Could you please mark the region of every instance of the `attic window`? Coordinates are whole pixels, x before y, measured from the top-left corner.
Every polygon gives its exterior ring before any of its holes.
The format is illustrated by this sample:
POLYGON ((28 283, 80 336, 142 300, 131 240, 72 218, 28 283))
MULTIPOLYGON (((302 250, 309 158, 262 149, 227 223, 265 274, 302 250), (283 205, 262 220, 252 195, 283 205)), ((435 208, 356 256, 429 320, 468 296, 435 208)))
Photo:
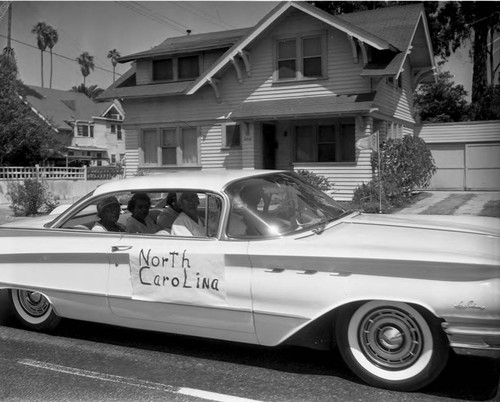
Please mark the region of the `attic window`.
POLYGON ((153 81, 175 81, 196 79, 200 73, 200 60, 197 54, 193 56, 175 57, 167 59, 152 60, 153 75, 152 77, 153 81))
POLYGON ((158 81, 169 80, 173 80, 173 59, 165 59, 163 60, 153 60, 153 80, 158 81))

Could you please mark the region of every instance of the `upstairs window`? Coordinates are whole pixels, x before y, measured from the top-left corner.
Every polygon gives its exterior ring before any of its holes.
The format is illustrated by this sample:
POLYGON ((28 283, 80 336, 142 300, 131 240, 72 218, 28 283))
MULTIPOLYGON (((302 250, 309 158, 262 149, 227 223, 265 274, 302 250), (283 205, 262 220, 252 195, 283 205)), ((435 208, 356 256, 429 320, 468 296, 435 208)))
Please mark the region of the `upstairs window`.
POLYGON ((199 76, 199 65, 198 56, 190 56, 186 57, 178 57, 178 74, 179 80, 183 80, 194 79, 199 76))
POLYGON ((77 135, 83 137, 94 137, 94 129, 93 125, 83 123, 78 123, 77 126, 77 135))
POLYGON ((153 81, 170 81, 189 80, 196 79, 200 74, 200 60, 199 56, 195 55, 193 56, 175 57, 167 59, 153 60, 153 75, 152 77, 153 81))
POLYGON ((164 81, 173 80, 173 59, 166 59, 164 60, 153 60, 153 81, 164 81))
POLYGON ((305 36, 294 38, 281 39, 276 42, 276 64, 275 81, 284 80, 297 80, 319 78, 326 76, 326 39, 325 35, 315 35, 313 36, 305 36))

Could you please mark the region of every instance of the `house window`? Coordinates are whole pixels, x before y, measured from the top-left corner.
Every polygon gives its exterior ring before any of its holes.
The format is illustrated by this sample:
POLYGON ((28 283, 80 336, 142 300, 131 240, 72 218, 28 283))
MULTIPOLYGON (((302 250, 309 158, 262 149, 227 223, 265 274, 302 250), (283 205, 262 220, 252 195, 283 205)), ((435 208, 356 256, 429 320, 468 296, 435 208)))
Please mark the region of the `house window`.
POLYGON ((117 140, 122 140, 122 128, 120 124, 111 124, 111 133, 114 134, 116 133, 117 137, 117 140))
POLYGON ((190 56, 186 57, 178 57, 178 74, 179 80, 194 79, 199 76, 199 65, 198 56, 190 56))
POLYGON ((164 59, 162 60, 153 60, 153 81, 162 81, 173 80, 173 59, 164 59))
POLYGON ((223 148, 237 148, 241 147, 241 129, 240 124, 236 123, 226 123, 228 124, 223 124, 222 129, 222 140, 223 148))
POLYGON ((153 60, 153 75, 152 77, 153 81, 167 81, 190 80, 197 78, 200 74, 200 61, 199 56, 195 55, 193 56, 176 57, 168 59, 153 60))
POLYGON ((169 127, 158 129, 146 129, 142 131, 142 161, 144 165, 161 166, 197 166, 199 162, 198 127, 169 127))
POLYGON ((116 163, 116 156, 115 154, 111 154, 111 163, 114 164, 116 163))
POLYGON ((355 161, 355 126, 354 121, 342 120, 337 121, 315 122, 308 122, 300 123, 295 126, 295 162, 303 163, 314 162, 348 162, 355 161))
POLYGON ((89 126, 87 125, 83 125, 79 124, 77 127, 78 132, 78 136, 88 137, 89 135, 89 126))
POLYGON ((314 36, 307 36, 296 38, 289 38, 277 41, 276 46, 276 73, 275 80, 295 80, 325 77, 326 43, 325 35, 316 35, 314 36))

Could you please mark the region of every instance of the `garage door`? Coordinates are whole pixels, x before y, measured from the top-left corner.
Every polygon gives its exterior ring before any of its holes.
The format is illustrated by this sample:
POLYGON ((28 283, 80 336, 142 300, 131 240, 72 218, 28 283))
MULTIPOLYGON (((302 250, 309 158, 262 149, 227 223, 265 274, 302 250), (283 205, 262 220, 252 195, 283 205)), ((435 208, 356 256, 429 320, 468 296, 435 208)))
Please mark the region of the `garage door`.
POLYGON ((430 183, 429 189, 438 190, 463 190, 465 186, 465 144, 428 144, 437 167, 437 171, 433 176, 430 183))
POLYGON ((500 143, 495 143, 491 144, 466 144, 466 188, 470 190, 500 190, 500 143))
POLYGON ((447 144, 428 144, 436 164, 437 170, 430 183, 429 189, 438 190, 500 190, 500 143, 464 144, 449 143, 447 144))

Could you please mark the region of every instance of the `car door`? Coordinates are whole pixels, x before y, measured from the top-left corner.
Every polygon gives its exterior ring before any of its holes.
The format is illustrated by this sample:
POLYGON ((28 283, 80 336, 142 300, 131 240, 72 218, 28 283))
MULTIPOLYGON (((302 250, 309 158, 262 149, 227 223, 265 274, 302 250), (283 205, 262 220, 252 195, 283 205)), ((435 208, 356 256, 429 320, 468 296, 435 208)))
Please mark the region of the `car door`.
POLYGON ((67 317, 92 320, 97 315, 109 314, 106 298, 111 247, 119 241, 120 233, 103 233, 81 230, 58 229, 54 230, 40 229, 19 229, 2 230, 0 272, 1 282, 11 287, 39 291, 49 297, 58 314, 67 317))
POLYGON ((222 241, 207 237, 185 237, 139 234, 126 234, 112 246, 108 293, 109 303, 112 313, 118 317, 139 320, 132 326, 139 326, 143 328, 249 342, 255 342, 250 286, 251 280, 251 270, 247 252, 248 243, 244 241, 222 241))

